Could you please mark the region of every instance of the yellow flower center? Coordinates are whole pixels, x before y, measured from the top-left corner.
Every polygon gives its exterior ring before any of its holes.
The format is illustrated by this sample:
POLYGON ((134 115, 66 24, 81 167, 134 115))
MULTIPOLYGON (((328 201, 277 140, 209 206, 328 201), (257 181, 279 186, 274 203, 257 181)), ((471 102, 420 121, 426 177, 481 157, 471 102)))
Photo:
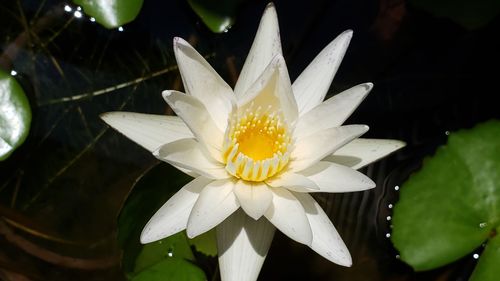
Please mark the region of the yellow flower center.
POLYGON ((263 113, 260 106, 254 111, 252 104, 244 112, 234 113, 230 116, 228 127, 226 131, 224 144, 223 157, 226 164, 226 170, 235 177, 250 181, 262 181, 274 175, 281 170, 288 162, 290 154, 291 140, 288 127, 281 113, 271 112, 271 106, 263 113))

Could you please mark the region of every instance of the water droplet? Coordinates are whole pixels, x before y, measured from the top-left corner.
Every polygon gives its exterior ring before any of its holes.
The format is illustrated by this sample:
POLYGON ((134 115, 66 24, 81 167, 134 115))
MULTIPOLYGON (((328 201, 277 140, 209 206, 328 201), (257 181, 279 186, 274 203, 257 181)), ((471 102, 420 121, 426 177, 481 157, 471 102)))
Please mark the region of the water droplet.
POLYGON ((479 254, 475 253, 474 252, 473 257, 474 259, 478 259, 479 258, 479 254))
POLYGON ((69 5, 65 5, 64 8, 65 11, 67 12, 71 12, 72 10, 72 9, 69 5))
POLYGON ((17 71, 13 70, 12 69, 10 73, 12 76, 16 76, 17 75, 17 71))
POLYGON ((387 216, 386 219, 388 221, 389 221, 393 218, 391 216, 387 216))
POLYGON ((389 204, 388 207, 390 209, 394 208, 393 207, 393 204, 389 204))
POLYGON ((93 22, 95 22, 95 18, 94 17, 90 17, 90 21, 93 22))
POLYGON ((479 224, 480 229, 481 228, 485 228, 487 225, 487 223, 485 222, 483 222, 479 224))
POLYGON ((121 25, 119 28, 118 26, 118 31, 123 32, 124 30, 124 29, 121 25))
POLYGON ((400 255, 396 255, 396 257, 395 255, 396 259, 400 259, 400 255))
POLYGON ((78 11, 81 11, 82 9, 79 5, 77 8, 78 11))
POLYGON ((394 189, 394 190, 398 191, 399 190, 399 186, 395 186, 394 189))
POLYGON ((167 252, 167 256, 169 257, 173 257, 173 248, 169 248, 167 252))
POLYGON ((76 11, 75 10, 74 15, 76 18, 81 18, 82 17, 82 13, 80 11, 76 11))
POLYGON ((390 238, 391 236, 391 234, 390 233, 386 233, 386 238, 390 238))

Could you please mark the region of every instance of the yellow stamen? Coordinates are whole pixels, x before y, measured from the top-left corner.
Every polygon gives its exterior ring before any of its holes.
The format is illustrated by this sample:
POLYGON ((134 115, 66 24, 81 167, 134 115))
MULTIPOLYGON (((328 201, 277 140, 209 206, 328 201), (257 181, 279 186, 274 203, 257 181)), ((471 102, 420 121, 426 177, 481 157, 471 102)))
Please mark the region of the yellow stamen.
POLYGON ((243 112, 232 114, 226 132, 223 157, 226 163, 226 170, 235 177, 250 181, 262 181, 274 175, 282 169, 288 162, 290 153, 291 139, 288 127, 281 113, 271 112, 271 106, 265 112, 261 112, 261 106, 254 110, 252 104, 248 109, 243 112))

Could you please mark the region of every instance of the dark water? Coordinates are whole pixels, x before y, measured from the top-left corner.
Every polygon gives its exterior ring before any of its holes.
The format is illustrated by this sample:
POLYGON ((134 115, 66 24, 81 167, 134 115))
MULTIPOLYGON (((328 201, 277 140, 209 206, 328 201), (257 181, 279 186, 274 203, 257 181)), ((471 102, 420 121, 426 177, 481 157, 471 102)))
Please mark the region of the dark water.
MULTIPOLYGON (((146 0, 138 20, 124 26, 123 31, 105 29, 85 18, 77 19, 63 10, 66 2, 25 0, 21 1, 8 0, 0 2, 0 66, 6 70, 14 69, 32 104, 33 116, 32 130, 26 143, 6 161, 0 163, 0 225, 3 230, 0 236, 0 280, 122 280, 123 276, 118 264, 120 253, 116 240, 116 216, 135 179, 157 162, 149 153, 108 128, 98 118, 99 113, 120 110, 163 114, 169 112, 160 95, 161 90, 180 88, 182 84, 176 69, 171 46, 174 35, 191 41, 230 84, 234 83, 233 67, 240 69, 251 43, 266 1, 247 1, 240 6, 235 25, 225 34, 212 34, 197 18, 185 1, 146 0), (79 266, 68 266, 66 257, 76 257, 89 262, 79 266)), ((331 95, 362 82, 374 82, 375 88, 347 123, 362 123, 371 126, 366 137, 400 139, 409 143, 404 150, 363 170, 378 183, 374 190, 349 194, 322 195, 317 198, 331 218, 351 251, 354 263, 353 268, 345 268, 329 263, 304 246, 299 245, 280 234, 276 236, 259 280, 466 280, 476 263, 472 255, 446 267, 429 272, 417 273, 399 261, 389 239, 391 207, 398 199, 398 188, 412 171, 417 170, 422 160, 446 141, 446 132, 471 127, 478 122, 500 117, 498 81, 500 60, 500 45, 498 39, 500 20, 498 16, 480 28, 469 30, 447 18, 438 18, 401 0, 357 1, 326 1, 275 1, 279 17, 284 54, 293 80, 315 55, 338 34, 346 29, 354 29, 354 38, 331 88, 331 95)), ((208 272, 213 272, 215 263, 209 262, 204 266, 208 272)))

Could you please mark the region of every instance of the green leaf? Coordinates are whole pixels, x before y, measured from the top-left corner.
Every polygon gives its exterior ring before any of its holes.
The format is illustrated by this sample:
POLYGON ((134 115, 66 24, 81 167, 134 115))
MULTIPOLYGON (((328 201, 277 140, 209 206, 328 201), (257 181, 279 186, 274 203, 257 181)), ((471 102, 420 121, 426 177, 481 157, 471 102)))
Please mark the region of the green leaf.
POLYGON ((500 236, 496 234, 488 243, 472 275, 468 281, 496 281, 500 275, 500 267, 498 266, 500 263, 500 236))
POLYGON ((207 279, 203 271, 198 267, 194 265, 190 262, 179 258, 167 258, 156 264, 142 271, 137 275, 130 280, 135 281, 203 281, 207 279))
POLYGON ((188 242, 188 239, 184 231, 168 237, 159 241, 158 241, 144 245, 141 251, 136 260, 135 265, 134 272, 139 272, 157 263, 166 258, 179 258, 194 261, 194 256, 188 242))
POLYGON ((215 229, 213 229, 209 231, 197 236, 193 239, 189 239, 189 243, 194 246, 197 251, 202 253, 208 256, 216 256, 217 254, 216 236, 216 232, 215 229))
POLYGON ((395 207, 393 218, 393 228, 392 241, 401 254, 401 259, 409 264, 416 270, 429 270, 450 263, 466 255, 486 241, 499 225, 500 213, 500 121, 489 121, 470 130, 463 130, 450 135, 447 145, 440 147, 432 158, 426 159, 420 171, 411 176, 401 189, 400 200, 395 207))
POLYGON ((238 5, 244 0, 187 0, 190 6, 212 32, 219 33, 225 32, 229 30, 233 24, 238 5))
POLYGON ((500 12, 500 1, 496 0, 442 0, 438 1, 432 0, 412 0, 411 4, 432 14, 437 17, 443 17, 448 18, 468 29, 476 29, 486 25, 494 19, 500 12))
POLYGON ((27 98, 22 88, 12 76, 0 70, 0 161, 4 160, 10 156, 10 154, 24 142, 29 132, 31 120, 31 109, 27 98))
MULTIPOLYGON (((139 241, 141 232, 144 226, 156 211, 176 192, 184 185, 192 179, 168 164, 162 162, 148 170, 137 180, 120 213, 118 220, 118 240, 123 250, 122 266, 125 272, 130 273, 135 272, 136 262, 141 253, 143 246, 139 241)), ((168 239, 166 243, 175 243, 168 239)), ((141 260, 140 264, 145 263, 141 260)), ((173 251, 177 251, 176 247, 173 251)), ((149 255, 144 253, 143 255, 149 255)))
POLYGON ((143 0, 72 0, 76 4, 82 6, 85 13, 95 18, 96 21, 108 29, 119 27, 135 19, 141 10, 143 4, 143 0))

